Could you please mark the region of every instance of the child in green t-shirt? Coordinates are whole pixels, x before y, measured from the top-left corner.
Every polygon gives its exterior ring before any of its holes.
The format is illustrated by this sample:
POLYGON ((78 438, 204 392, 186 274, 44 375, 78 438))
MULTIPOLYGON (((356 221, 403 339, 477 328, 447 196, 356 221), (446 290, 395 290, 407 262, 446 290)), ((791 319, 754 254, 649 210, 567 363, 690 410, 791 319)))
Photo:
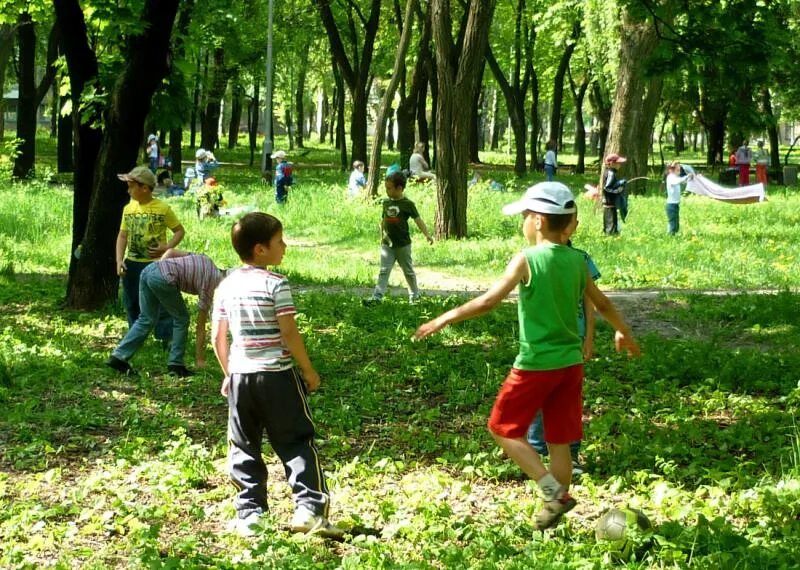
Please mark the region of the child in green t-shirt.
POLYGON ((530 188, 522 199, 503 208, 504 214, 523 214, 523 234, 531 246, 515 256, 507 266, 504 276, 482 295, 424 324, 416 330, 414 339, 424 338, 453 323, 484 314, 494 308, 515 287, 519 288, 520 349, 511 371, 505 380, 495 401, 488 424, 490 432, 507 455, 530 477, 536 481, 543 495, 544 507, 536 516, 535 525, 540 531, 552 527, 577 503, 568 493, 572 472, 569 444, 582 438, 582 402, 583 356, 576 316, 581 298, 592 303, 616 330, 615 343, 617 350, 627 349, 634 356, 639 355, 639 348, 629 329, 610 301, 589 278, 585 260, 581 253, 561 243, 562 233, 577 212, 573 196, 565 185, 555 182, 542 182, 530 188), (550 471, 545 468, 539 455, 525 438, 533 417, 542 410, 545 437, 551 456, 550 471))

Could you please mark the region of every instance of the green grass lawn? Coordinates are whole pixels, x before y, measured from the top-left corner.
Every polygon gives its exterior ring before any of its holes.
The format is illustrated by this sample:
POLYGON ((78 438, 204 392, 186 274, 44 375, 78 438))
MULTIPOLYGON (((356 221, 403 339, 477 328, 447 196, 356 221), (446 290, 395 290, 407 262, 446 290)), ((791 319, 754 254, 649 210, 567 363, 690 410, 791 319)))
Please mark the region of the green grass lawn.
MULTIPOLYGON (((641 342, 644 356, 631 361, 612 352, 612 330, 599 323, 596 357, 587 364, 583 458, 588 470, 573 487, 579 506, 545 537, 533 530, 532 517, 541 505, 535 489, 497 449, 484 427, 492 401, 516 351, 516 311, 512 303, 418 344, 408 340, 419 323, 459 303, 460 297, 429 296, 416 306, 397 298, 365 311, 356 292, 372 286, 377 269, 377 206, 344 200, 345 175, 319 166, 300 167, 289 204, 280 210, 252 171, 229 165, 218 173, 229 203, 272 211, 284 221, 290 245, 283 268, 295 284, 309 287, 296 295, 299 326, 324 384, 310 402, 319 433, 319 445, 332 494, 332 519, 339 524, 380 530, 379 536, 361 535, 343 544, 301 538, 285 532, 292 501, 279 464, 267 448, 271 512, 264 530, 250 541, 226 532, 234 491, 225 474, 226 408, 216 367, 184 380, 165 375, 166 358, 155 343, 145 345, 133 363, 144 372, 138 379, 120 378, 102 364, 127 327, 120 306, 86 314, 62 309, 69 246, 70 190, 41 181, 4 187, 0 212, 0 568, 362 568, 599 569, 617 561, 615 546, 594 539, 594 525, 604 508, 627 505, 643 510, 655 525, 651 534, 638 538, 637 559, 617 564, 633 568, 794 568, 800 546, 800 380, 800 295, 796 294, 800 201, 793 190, 772 189, 768 203, 738 207, 689 196, 682 206, 682 235, 667 239, 661 195, 634 197, 631 217, 619 239, 602 238, 600 217, 583 200, 576 244, 590 251, 603 273, 602 287, 778 288, 775 294, 699 295, 679 290, 620 301, 641 342), (313 286, 319 284, 342 286, 337 294, 313 286)), ((470 239, 427 246, 418 238, 414 250, 424 287, 452 289, 454 284, 488 286, 522 244, 518 219, 500 216, 499 207, 518 196, 479 188, 470 195, 470 239)), ((207 252, 223 266, 237 262, 228 243, 229 219, 197 221, 189 197, 170 201, 189 230, 184 247, 207 252)), ((435 200, 431 189, 415 186, 408 191, 432 226, 435 200)))

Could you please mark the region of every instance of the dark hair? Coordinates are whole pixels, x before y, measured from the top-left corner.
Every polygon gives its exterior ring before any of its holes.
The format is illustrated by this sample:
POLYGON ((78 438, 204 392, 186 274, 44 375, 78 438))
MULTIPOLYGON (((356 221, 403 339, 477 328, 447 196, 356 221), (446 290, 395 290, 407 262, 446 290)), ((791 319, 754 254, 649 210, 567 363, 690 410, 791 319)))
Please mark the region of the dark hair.
POLYGON ((282 224, 275 216, 260 212, 254 212, 245 215, 240 220, 233 224, 231 231, 231 237, 232 245, 242 261, 252 261, 254 247, 259 244, 268 244, 277 233, 282 230, 282 224))
POLYGON ((165 179, 170 178, 170 174, 168 170, 164 170, 158 174, 156 178, 158 183, 161 184, 163 183, 165 179))
POLYGON ((385 180, 391 182, 394 187, 399 188, 406 188, 406 179, 405 175, 401 172, 394 172, 386 176, 385 180))
MULTIPOLYGON (((547 220, 547 227, 550 231, 557 232, 563 232, 567 227, 577 213, 577 207, 574 213, 560 214, 552 214, 544 213, 540 214, 547 220)), ((577 206, 575 204, 572 200, 563 205, 568 208, 577 206)))

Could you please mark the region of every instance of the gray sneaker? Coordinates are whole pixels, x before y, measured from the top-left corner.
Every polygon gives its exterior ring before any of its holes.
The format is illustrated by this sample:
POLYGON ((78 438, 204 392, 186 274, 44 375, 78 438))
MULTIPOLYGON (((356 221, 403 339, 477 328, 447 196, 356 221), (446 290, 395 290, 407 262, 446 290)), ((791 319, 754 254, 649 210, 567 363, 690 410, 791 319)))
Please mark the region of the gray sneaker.
POLYGON ((583 474, 584 472, 583 466, 580 463, 577 458, 573 458, 572 461, 572 475, 575 476, 579 476, 583 474))
POLYGON ((550 501, 545 501, 543 507, 536 516, 535 521, 535 529, 542 531, 551 528, 557 525, 563 515, 573 509, 577 503, 568 493, 563 493, 560 498, 550 501))
POLYGON ((238 517, 231 521, 228 528, 243 537, 251 537, 257 534, 262 522, 262 513, 254 512, 244 518, 240 518, 238 517))

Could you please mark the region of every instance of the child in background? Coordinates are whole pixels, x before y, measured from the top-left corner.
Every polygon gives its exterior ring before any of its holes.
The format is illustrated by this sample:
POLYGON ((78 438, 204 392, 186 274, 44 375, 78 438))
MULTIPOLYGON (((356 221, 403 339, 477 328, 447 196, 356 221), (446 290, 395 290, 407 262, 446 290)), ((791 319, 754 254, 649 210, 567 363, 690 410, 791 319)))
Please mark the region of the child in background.
POLYGON ((149 134, 147 141, 147 146, 146 151, 148 158, 150 170, 155 174, 159 165, 160 151, 159 153, 158 137, 154 134, 149 134))
POLYGON ((557 146, 554 141, 548 141, 546 145, 546 151, 544 159, 544 169, 547 181, 553 181, 558 165, 555 150, 557 146))
MULTIPOLYGON (((163 255, 165 251, 178 245, 185 235, 185 230, 169 206, 152 195, 156 182, 156 177, 148 167, 141 166, 135 168, 128 173, 117 175, 120 180, 126 181, 131 201, 125 206, 115 248, 117 273, 121 277, 124 303, 129 327, 133 326, 140 314, 139 295, 139 282, 142 271, 151 263, 163 255), (167 227, 172 231, 172 238, 167 242, 166 236, 167 227)), ((155 336, 167 346, 172 336, 172 319, 164 312, 156 325, 155 336)))
POLYGON ((286 160, 287 154, 285 151, 279 150, 271 155, 271 158, 278 161, 274 183, 275 183, 275 199, 277 204, 285 204, 288 197, 288 189, 294 182, 292 174, 293 172, 292 165, 286 160))
POLYGON ((618 177, 618 169, 625 163, 627 159, 615 153, 608 155, 605 159, 606 170, 604 179, 601 185, 602 193, 604 232, 607 235, 618 235, 620 231, 619 224, 619 213, 621 202, 624 198, 626 180, 618 177))
POLYGON ((348 183, 348 197, 353 198, 358 197, 361 191, 366 185, 366 178, 364 175, 365 164, 361 161, 353 161, 353 170, 350 175, 348 183))
POLYGON ((364 306, 372 305, 381 301, 386 292, 390 274, 396 261, 402 269, 409 289, 409 302, 416 302, 420 295, 411 255, 411 241, 408 220, 412 219, 431 245, 434 241, 413 202, 404 196, 406 177, 400 172, 394 172, 385 178, 385 188, 388 198, 382 201, 382 216, 380 224, 381 234, 381 247, 380 268, 376 287, 371 298, 363 301, 364 306))
POLYGON ((217 268, 211 259, 202 254, 194 254, 180 250, 168 249, 160 260, 149 265, 142 271, 140 282, 141 314, 106 362, 108 366, 126 374, 135 374, 129 362, 142 345, 157 321, 160 313, 167 313, 173 320, 172 342, 168 359, 168 371, 180 377, 187 377, 193 374, 185 365, 184 357, 190 318, 181 292, 198 295, 198 316, 196 326, 196 355, 195 364, 197 368, 205 368, 206 325, 214 291, 224 277, 224 272, 217 268))
POLYGON ((753 158, 756 163, 756 176, 757 182, 762 183, 766 189, 768 182, 768 169, 771 164, 770 154, 764 146, 764 140, 759 139, 757 142, 757 149, 755 150, 753 158))
MULTIPOLYGON (((593 346, 595 326, 594 307, 587 304, 581 299, 577 316, 578 330, 583 349, 584 362, 590 359, 593 351, 593 346)), ((562 243, 582 254, 586 263, 592 281, 596 282, 602 275, 590 255, 586 252, 573 246, 570 237, 578 227, 577 209, 576 205, 576 212, 573 219, 562 234, 562 243)), ((539 411, 528 431, 527 439, 530 444, 542 457, 549 454, 544 438, 542 415, 539 411)), ((580 463, 579 456, 582 441, 578 440, 570 443, 570 452, 572 463, 572 475, 577 476, 583 474, 583 469, 580 463)))
POLYGON ((211 174, 215 170, 219 167, 219 163, 211 151, 200 148, 196 151, 196 161, 194 171, 196 182, 202 184, 211 174))
POLYGON ((280 221, 269 214, 256 212, 245 215, 232 226, 231 243, 245 266, 232 272, 220 285, 214 297, 212 334, 215 352, 224 374, 221 392, 227 399, 229 408, 228 429, 230 475, 239 491, 235 500, 237 515, 232 527, 244 536, 252 535, 263 514, 267 512, 267 469, 261 454, 262 441, 265 430, 270 445, 283 463, 287 479, 292 488, 295 510, 290 526, 294 532, 316 533, 336 539, 344 533, 328 521, 329 495, 314 440, 315 431, 306 398, 306 393, 319 388, 320 378, 309 358, 295 321, 295 309, 289 284, 285 277, 266 268, 281 264, 286 247, 280 221))
POLYGON ((667 199, 666 203, 667 231, 668 235, 675 235, 679 230, 679 214, 681 194, 681 184, 692 178, 693 174, 690 173, 684 176, 680 176, 681 166, 678 161, 672 161, 668 167, 668 172, 666 180, 666 185, 667 199))
POLYGON ((420 326, 415 333, 414 339, 422 339, 451 324, 487 313, 502 301, 515 287, 519 287, 519 318, 520 352, 495 401, 488 424, 490 432, 506 454, 537 484, 543 495, 544 505, 535 520, 536 529, 543 530, 555 526, 564 514, 576 506, 576 502, 568 493, 572 475, 569 444, 582 438, 582 406, 583 352, 577 328, 577 315, 580 301, 585 295, 616 330, 615 343, 617 350, 626 349, 633 355, 639 355, 639 348, 626 325, 610 301, 587 276, 585 259, 581 253, 562 244, 562 234, 576 212, 574 198, 567 187, 557 182, 542 182, 530 188, 522 199, 503 208, 505 214, 523 214, 523 234, 531 246, 513 258, 507 267, 504 276, 482 295, 420 326), (543 415, 545 437, 551 456, 550 470, 545 468, 538 454, 524 438, 531 422, 540 409, 543 415))

